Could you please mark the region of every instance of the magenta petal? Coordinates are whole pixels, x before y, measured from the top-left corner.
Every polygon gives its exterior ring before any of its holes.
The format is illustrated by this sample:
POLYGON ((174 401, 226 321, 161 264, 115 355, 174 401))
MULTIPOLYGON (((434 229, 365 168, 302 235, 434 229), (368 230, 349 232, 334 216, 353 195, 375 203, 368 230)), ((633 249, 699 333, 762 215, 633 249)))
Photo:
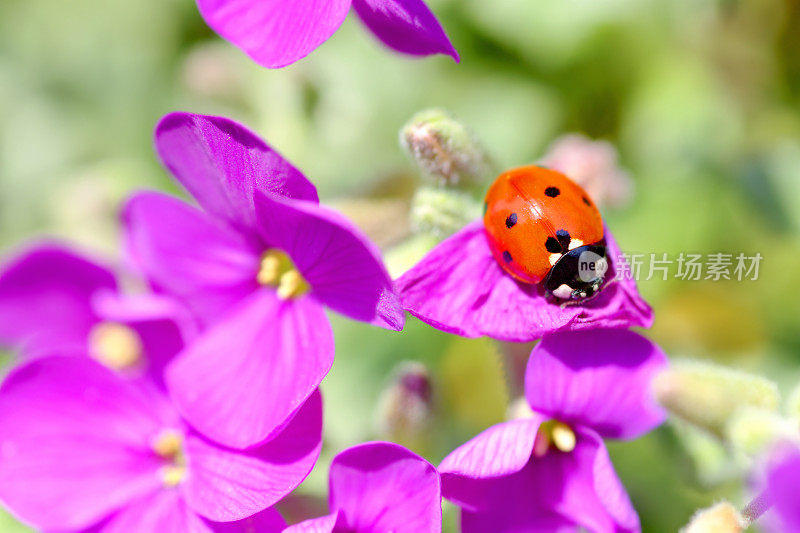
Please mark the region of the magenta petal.
POLYGON ((439 53, 450 55, 455 61, 459 62, 459 56, 435 16, 422 0, 353 0, 353 7, 363 22, 384 44, 399 52, 415 55, 427 55, 439 53))
POLYGON ((279 533, 286 524, 278 512, 271 508, 255 515, 239 521, 222 523, 206 520, 194 513, 185 503, 179 490, 162 490, 132 503, 85 533, 120 533, 143 532, 176 533, 279 533))
POLYGON ((256 514, 246 518, 232 522, 216 522, 206 521, 214 533, 279 533, 284 530, 286 524, 282 516, 273 508, 269 508, 256 514))
POLYGON ((452 452, 443 460, 438 469, 443 474, 480 478, 485 477, 496 477, 516 472, 525 466, 532 452, 538 428, 544 418, 536 414, 535 417, 513 420, 492 426, 452 452))
POLYGON ((352 447, 338 454, 332 462, 330 472, 330 498, 331 508, 339 512, 339 518, 345 531, 390 531, 398 533, 440 532, 442 519, 440 481, 436 469, 422 458, 399 445, 385 442, 373 442, 352 447))
POLYGON ((313 295, 328 307, 352 318, 399 331, 404 325, 404 312, 393 289, 392 281, 381 260, 379 250, 354 226, 338 213, 313 203, 282 198, 272 195, 258 195, 256 199, 256 210, 259 227, 263 239, 271 245, 284 250, 292 259, 312 288, 313 295))
POLYGON ((231 447, 242 448, 262 442, 296 410, 316 389, 332 365, 334 353, 333 335, 327 318, 321 306, 309 297, 279 301, 274 291, 264 288, 247 298, 224 320, 215 325, 184 350, 167 368, 166 378, 171 394, 187 419, 202 433, 216 441, 231 447))
POLYGON ((333 35, 346 17, 350 7, 350 0, 265 1, 253 0, 197 0, 199 10, 209 26, 218 34, 246 52, 253 60, 267 68, 279 68, 290 64, 306 56, 333 35))
MULTIPOLYGON (((547 301, 541 287, 519 283, 503 271, 492 256, 487 243, 482 220, 472 223, 437 246, 419 263, 396 281, 396 288, 406 309, 425 322, 441 330, 467 337, 489 336, 495 339, 518 342, 531 342, 552 331, 588 329, 607 327, 624 328, 636 326, 648 327, 653 323, 651 310, 638 294, 632 281, 607 282, 599 295, 585 302, 566 305, 547 301)), ((606 235, 611 263, 608 276, 612 279, 616 274, 616 261, 619 251, 610 233, 606 230, 606 235)))
POLYGON ((88 333, 98 319, 91 307, 91 298, 98 291, 116 291, 117 287, 114 277, 109 269, 60 245, 54 244, 44 244, 25 251, 6 264, 0 274, 0 345, 24 349, 29 354, 85 350, 88 333))
POLYGON ((188 310, 174 299, 166 295, 150 293, 122 294, 106 291, 96 293, 92 300, 92 306, 96 314, 103 320, 108 321, 130 323, 155 321, 160 320, 171 320, 175 322, 184 336, 191 338, 197 334, 197 326, 188 310))
POLYGON ((118 508, 161 487, 160 468, 163 463, 151 450, 151 441, 166 427, 177 427, 180 423, 176 416, 153 390, 143 388, 140 381, 126 381, 89 358, 67 357, 47 357, 35 360, 14 370, 6 379, 0 389, 0 499, 17 517, 41 529, 62 531, 87 527, 118 508))
POLYGON ((473 484, 481 486, 482 501, 480 506, 467 511, 463 516, 463 532, 468 533, 480 533, 487 524, 492 524, 491 531, 498 533, 528 531, 574 531, 577 526, 595 532, 636 532, 640 531, 638 518, 624 489, 614 471, 602 440, 591 430, 580 430, 575 433, 579 440, 576 447, 570 454, 552 450, 542 457, 532 457, 526 466, 518 472, 504 477, 474 480, 473 484))
POLYGON ((321 517, 309 519, 290 526, 284 529, 283 533, 333 533, 339 519, 339 513, 335 510, 333 513, 321 517))
POLYGON ((461 506, 469 508, 478 508, 483 506, 488 496, 484 492, 486 487, 480 480, 491 478, 499 478, 518 472, 524 468, 531 456, 539 426, 545 419, 536 414, 533 418, 514 420, 493 426, 478 435, 449 454, 438 467, 442 480, 443 496, 461 506))
POLYGON ((529 504, 521 503, 528 508, 532 517, 522 520, 518 524, 516 517, 508 514, 507 508, 500 507, 481 512, 472 512, 462 509, 461 518, 461 533, 484 533, 488 531, 495 533, 521 533, 525 532, 538 533, 576 533, 576 527, 569 521, 558 515, 539 508, 531 509, 529 504))
POLYGON ((238 233, 197 209, 175 198, 159 193, 139 193, 129 200, 124 211, 126 250, 131 263, 157 288, 179 299, 204 322, 209 323, 220 317, 226 310, 259 287, 256 280, 260 260, 259 252, 238 233))
POLYGON ((518 283, 501 269, 491 254, 487 243, 482 221, 476 221, 438 245, 415 266, 395 282, 404 307, 415 316, 441 330, 467 337, 487 336, 502 340, 525 342, 537 339, 544 333, 566 327, 581 313, 579 307, 563 307, 548 303, 535 287, 518 283))
POLYGON ((195 434, 187 439, 187 455, 191 469, 189 478, 182 488, 189 506, 198 513, 214 521, 227 521, 243 519, 272 505, 284 497, 303 481, 315 464, 322 446, 322 407, 321 396, 317 391, 306 401, 287 425, 273 438, 261 446, 242 451, 226 449, 214 444, 195 434))
POLYGON ((143 532, 176 533, 211 533, 212 529, 205 521, 190 510, 182 499, 179 492, 174 490, 160 490, 128 505, 105 521, 99 527, 91 529, 92 533, 120 533, 143 532))
POLYGON ((667 358, 656 345, 637 333, 625 330, 592 330, 576 332, 564 332, 545 335, 533 350, 527 366, 525 384, 527 400, 534 411, 573 425, 588 426, 607 438, 635 438, 659 425, 666 418, 666 413, 656 402, 651 391, 651 382, 654 376, 667 365, 667 358))
POLYGON ((591 430, 581 429, 575 431, 579 442, 574 451, 569 454, 562 454, 560 466, 553 466, 553 471, 543 474, 547 481, 561 478, 564 482, 563 492, 555 507, 561 514, 572 519, 575 523, 591 531, 605 531, 636 532, 640 531, 639 520, 626 491, 614 469, 606 448, 601 438, 591 430))
MULTIPOLYGON (((242 125, 227 118, 177 112, 164 116, 156 127, 155 136, 156 150, 166 166, 182 185, 193 195, 204 210, 227 221, 236 227, 251 229, 254 221, 253 198, 255 191, 267 192, 298 199, 317 201, 316 188, 299 171, 256 135, 242 125)), ((217 1, 208 3, 225 4, 248 4, 252 6, 276 5, 276 2, 217 1)), ((287 5, 307 5, 303 3, 283 3, 287 5)))
POLYGON ((770 497, 772 501, 783 531, 800 531, 800 489, 800 451, 794 444, 782 443, 772 452, 767 471, 767 483, 770 497))

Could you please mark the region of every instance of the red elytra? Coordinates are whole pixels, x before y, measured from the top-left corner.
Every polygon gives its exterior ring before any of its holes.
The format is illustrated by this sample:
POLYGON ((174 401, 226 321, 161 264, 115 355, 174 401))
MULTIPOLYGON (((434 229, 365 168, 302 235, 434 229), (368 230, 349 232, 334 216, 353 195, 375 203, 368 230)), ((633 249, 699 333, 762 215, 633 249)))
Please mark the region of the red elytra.
MULTIPOLYGON (((535 285, 553 277, 552 284, 561 281, 571 289, 579 290, 572 297, 582 297, 580 285, 586 285, 577 276, 577 257, 571 257, 571 261, 561 260, 587 250, 598 253, 600 257, 605 258, 604 227, 600 213, 586 192, 577 184, 561 173, 547 168, 531 165, 513 169, 500 174, 486 194, 484 222, 490 247, 495 258, 503 269, 519 281, 535 285), (551 272, 560 260, 562 264, 558 268, 559 272, 551 272)), ((566 299, 564 288, 560 293, 554 290, 563 284, 559 283, 547 291, 566 299)), ((603 270, 593 284, 596 290, 605 271, 603 270)), ((603 268, 608 268, 604 261, 603 268)))

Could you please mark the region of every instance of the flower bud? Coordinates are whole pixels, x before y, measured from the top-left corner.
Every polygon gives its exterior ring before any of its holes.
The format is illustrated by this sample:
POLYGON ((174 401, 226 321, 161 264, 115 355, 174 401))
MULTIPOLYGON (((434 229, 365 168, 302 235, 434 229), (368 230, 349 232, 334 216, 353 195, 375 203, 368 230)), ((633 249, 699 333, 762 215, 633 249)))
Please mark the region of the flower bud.
POLYGON ((599 206, 623 207, 630 202, 633 191, 633 183, 628 174, 619 167, 617 152, 613 145, 605 141, 594 141, 582 135, 571 134, 560 137, 554 141, 541 161, 543 165, 563 173, 583 187, 599 206))
POLYGON ((414 196, 411 207, 410 220, 412 230, 416 233, 428 233, 439 239, 444 239, 462 228, 468 223, 480 217, 481 213, 481 204, 468 193, 455 190, 430 187, 421 187, 414 196))
POLYGON ((404 149, 415 161, 425 175, 432 178, 440 185, 467 186, 477 183, 488 173, 489 169, 486 155, 467 128, 444 111, 439 109, 430 109, 417 113, 400 131, 400 142, 404 149))
POLYGON ((780 402, 776 384, 765 378, 707 363, 685 361, 673 365, 654 379, 654 392, 659 402, 673 414, 722 438, 728 421, 737 410, 746 407, 756 407, 774 411, 780 402))
POLYGON ((202 44, 191 49, 187 55, 181 70, 183 84, 192 94, 205 97, 235 100, 241 96, 246 84, 246 69, 242 68, 241 61, 236 53, 220 43, 202 44))
POLYGON ((698 511, 693 517, 690 522, 682 531, 682 533, 739 533, 743 531, 745 527, 744 521, 734 506, 728 502, 721 502, 709 508, 698 511))
POLYGON ((417 362, 404 362, 399 365, 392 382, 383 392, 379 400, 378 415, 379 432, 391 440, 402 444, 416 446, 418 440, 429 428, 432 412, 432 390, 430 376, 425 366, 417 362))
POLYGON ((749 456, 755 456, 765 451, 775 442, 787 440, 798 440, 797 424, 773 411, 759 408, 745 407, 732 415, 726 427, 726 436, 728 441, 738 450, 749 456))

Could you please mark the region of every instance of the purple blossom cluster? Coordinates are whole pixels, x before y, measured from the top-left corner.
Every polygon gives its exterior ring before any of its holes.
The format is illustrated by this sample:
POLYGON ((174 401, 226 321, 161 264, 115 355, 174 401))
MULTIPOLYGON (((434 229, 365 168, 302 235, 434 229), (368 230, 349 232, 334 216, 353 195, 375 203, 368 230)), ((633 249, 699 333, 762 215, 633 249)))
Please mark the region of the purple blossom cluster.
MULTIPOLYGON (((43 531, 273 532, 441 532, 442 495, 461 507, 463 531, 639 531, 639 520, 610 460, 602 439, 633 439, 660 424, 665 414, 650 396, 650 382, 667 361, 657 346, 628 328, 651 325, 651 311, 629 279, 608 284, 597 297, 570 306, 551 302, 537 288, 513 280, 493 260, 480 224, 473 223, 435 248, 414 268, 393 283, 373 243, 341 215, 319 204, 316 189, 306 177, 251 131, 229 119, 174 112, 161 120, 155 130, 155 149, 167 168, 197 205, 159 192, 138 192, 122 208, 124 274, 59 242, 38 243, 18 253, 0 271, 0 343, 14 350, 19 360, 0 386, 0 501, 23 522, 43 531), (292 492, 314 468, 323 445, 323 401, 318 389, 334 360, 334 337, 325 309, 390 330, 403 329, 406 309, 428 323, 455 334, 518 341, 540 340, 531 353, 525 377, 526 414, 490 428, 449 454, 438 467, 399 445, 378 441, 343 450, 330 464, 330 514, 288 526, 274 506, 292 492)), ((606 234, 612 252, 619 250, 610 234, 606 234)))
MULTIPOLYGON (((0 347, 14 353, 9 372, 0 380, 0 504, 21 522, 39 531, 102 533, 441 533, 444 499, 458 508, 464 533, 524 533, 547 532, 637 533, 642 529, 637 512, 612 463, 604 440, 633 440, 658 427, 667 416, 650 389, 669 361, 660 348, 632 328, 651 328, 654 313, 635 287, 636 256, 625 256, 608 228, 602 228, 609 266, 598 293, 578 300, 556 301, 539 285, 520 282, 494 259, 483 221, 475 220, 435 246, 412 268, 393 281, 377 247, 344 216, 320 204, 315 185, 256 134, 228 118, 171 112, 157 123, 154 139, 157 155, 191 200, 152 191, 132 193, 122 208, 122 260, 113 265, 61 242, 43 241, 28 245, 0 265, 0 347), (407 313, 433 327, 454 335, 535 344, 524 371, 524 396, 514 403, 507 420, 487 428, 446 455, 436 467, 420 455, 392 442, 367 442, 343 450, 329 463, 327 515, 299 517, 290 525, 278 509, 316 467, 323 448, 323 397, 319 390, 334 361, 335 341, 328 312, 392 331, 403 331, 407 313)), ((208 26, 266 68, 282 68, 304 58, 336 33, 351 10, 386 47, 409 56, 448 55, 458 63, 459 53, 424 0, 195 0, 208 26)), ((598 204, 615 207, 630 201, 632 185, 611 145, 572 135, 556 141, 542 162, 572 177, 598 204)), ((764 467, 761 494, 740 516, 734 509, 734 532, 772 506, 775 531, 800 531, 800 446, 795 439, 774 445, 764 467)), ((401 410, 413 403, 425 414, 431 391, 424 368, 405 375, 391 399, 401 410)), ((440 125, 415 141, 435 141, 435 150, 415 149, 419 160, 445 154, 450 174, 451 150, 471 151, 452 140, 470 136, 440 125)), ((705 279, 729 279, 721 252, 705 279)), ((477 147, 469 160, 483 168, 485 156, 477 147)), ((440 182, 445 197, 458 180, 440 182)))
MULTIPOLYGON (((4 266, 0 279, 0 342, 19 354, 20 361, 0 387, 0 499, 21 521, 45 531, 281 531, 286 525, 272 506, 299 485, 314 467, 322 446, 322 400, 317 388, 332 364, 335 343, 324 308, 390 329, 402 329, 405 316, 376 248, 342 216, 318 204, 316 188, 295 168, 245 127, 223 118, 176 113, 164 117, 155 130, 156 150, 167 167, 199 205, 155 192, 134 193, 123 209, 126 272, 147 281, 150 291, 123 291, 112 269, 61 244, 41 243, 21 252, 4 266)), ((352 468, 337 476, 359 486, 393 468, 371 460, 385 448, 378 445, 345 456, 352 468)), ((383 455, 400 464, 425 463, 417 475, 430 478, 427 462, 387 444, 383 455)), ((357 520, 357 515, 342 506, 341 520, 357 520)))

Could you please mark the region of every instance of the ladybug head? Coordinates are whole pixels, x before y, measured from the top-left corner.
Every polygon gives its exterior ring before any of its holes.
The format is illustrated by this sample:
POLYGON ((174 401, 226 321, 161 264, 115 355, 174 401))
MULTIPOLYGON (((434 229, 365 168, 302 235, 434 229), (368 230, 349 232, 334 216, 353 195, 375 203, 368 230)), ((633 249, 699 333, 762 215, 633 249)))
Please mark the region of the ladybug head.
POLYGON ((556 298, 564 300, 576 300, 590 297, 596 294, 603 282, 605 275, 608 270, 608 261, 606 257, 605 240, 595 244, 580 246, 564 254, 553 266, 543 282, 546 293, 556 298))

